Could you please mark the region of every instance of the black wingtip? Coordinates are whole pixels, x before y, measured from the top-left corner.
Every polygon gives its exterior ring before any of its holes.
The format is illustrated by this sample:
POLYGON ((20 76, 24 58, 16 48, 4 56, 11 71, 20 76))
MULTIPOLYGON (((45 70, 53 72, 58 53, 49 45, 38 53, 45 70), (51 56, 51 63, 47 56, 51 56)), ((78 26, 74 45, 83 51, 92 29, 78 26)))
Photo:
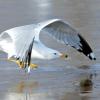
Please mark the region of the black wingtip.
POLYGON ((90 57, 89 56, 90 60, 96 60, 96 58, 92 58, 90 57))
POLYGON ((96 60, 96 58, 95 58, 93 53, 91 52, 93 52, 91 48, 85 39, 79 34, 78 35, 80 39, 80 45, 81 43, 79 51, 83 53, 85 55, 89 57, 89 59, 94 60, 96 60))
POLYGON ((96 58, 93 59, 96 60, 96 58))
POLYGON ((96 58, 92 59, 95 60, 96 60, 96 58))
POLYGON ((87 55, 90 59, 91 60, 96 60, 96 59, 93 52, 91 52, 91 53, 87 55))

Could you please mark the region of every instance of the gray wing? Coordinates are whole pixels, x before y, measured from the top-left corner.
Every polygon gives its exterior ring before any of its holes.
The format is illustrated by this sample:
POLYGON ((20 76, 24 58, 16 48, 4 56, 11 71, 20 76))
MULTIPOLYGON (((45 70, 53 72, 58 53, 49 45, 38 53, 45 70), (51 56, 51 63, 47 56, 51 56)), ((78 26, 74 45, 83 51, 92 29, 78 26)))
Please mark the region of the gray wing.
POLYGON ((46 24, 42 29, 42 31, 45 31, 54 38, 62 43, 67 44, 65 45, 69 45, 78 50, 78 51, 83 53, 84 55, 89 56, 90 59, 94 59, 94 56, 93 58, 91 57, 90 56, 92 52, 92 50, 89 45, 83 37, 73 28, 68 24, 65 22, 61 20, 56 20, 52 22, 47 24, 46 22, 46 24))
POLYGON ((46 31, 54 38, 65 44, 73 46, 78 49, 79 49, 81 44, 80 43, 80 38, 78 36, 77 31, 67 24, 65 24, 65 23, 61 21, 56 21, 58 22, 54 22, 46 26, 41 30, 46 31))

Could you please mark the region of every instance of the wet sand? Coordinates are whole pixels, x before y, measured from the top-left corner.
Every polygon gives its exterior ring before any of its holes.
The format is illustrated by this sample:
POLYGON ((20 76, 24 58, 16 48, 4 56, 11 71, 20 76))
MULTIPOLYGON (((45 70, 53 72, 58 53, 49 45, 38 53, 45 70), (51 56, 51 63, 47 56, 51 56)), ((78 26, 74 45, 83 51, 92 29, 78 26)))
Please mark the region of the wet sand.
MULTIPOLYGON (((1 0, 0 3, 0 32, 1 32, 10 28, 23 25, 35 23, 46 20, 52 18, 61 18, 67 21, 74 27, 83 35, 93 48, 94 51, 97 58, 97 60, 92 62, 87 58, 83 55, 79 53, 75 50, 69 47, 65 48, 65 46, 57 43, 44 34, 41 35, 41 39, 47 46, 49 43, 49 46, 62 52, 66 52, 69 56, 70 57, 66 60, 59 59, 47 61, 35 60, 32 61, 40 66, 39 67, 38 69, 32 71, 30 75, 25 74, 24 70, 20 70, 16 64, 11 62, 0 60, 0 100, 54 100, 99 100, 100 98, 100 42, 100 13, 99 15, 100 7, 100 1, 98 0, 44 0, 24 0, 20 1, 16 0, 1 0), (80 81, 86 79, 86 78, 90 78, 93 84, 92 86, 85 87, 80 86, 80 81)), ((0 52, 0 58, 6 58, 7 56, 4 52, 0 52)))

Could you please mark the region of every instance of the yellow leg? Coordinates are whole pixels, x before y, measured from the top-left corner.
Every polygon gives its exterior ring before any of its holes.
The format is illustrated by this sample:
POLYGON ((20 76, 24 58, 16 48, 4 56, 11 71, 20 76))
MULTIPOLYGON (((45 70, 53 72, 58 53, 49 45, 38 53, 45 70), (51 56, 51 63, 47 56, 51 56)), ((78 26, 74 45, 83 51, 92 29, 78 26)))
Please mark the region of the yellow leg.
POLYGON ((11 58, 7 60, 17 63, 20 68, 24 68, 24 63, 18 60, 11 58))
POLYGON ((8 61, 16 62, 16 60, 12 58, 9 58, 8 61))
POLYGON ((20 68, 24 68, 25 63, 18 60, 16 62, 20 68))
POLYGON ((31 69, 36 68, 39 66, 35 64, 33 64, 31 62, 30 67, 31 69))
MULTIPOLYGON (((25 63, 18 60, 12 59, 12 58, 7 60, 17 63, 20 68, 24 68, 25 63)), ((39 66, 35 64, 33 64, 31 62, 30 67, 31 69, 36 68, 39 66)))

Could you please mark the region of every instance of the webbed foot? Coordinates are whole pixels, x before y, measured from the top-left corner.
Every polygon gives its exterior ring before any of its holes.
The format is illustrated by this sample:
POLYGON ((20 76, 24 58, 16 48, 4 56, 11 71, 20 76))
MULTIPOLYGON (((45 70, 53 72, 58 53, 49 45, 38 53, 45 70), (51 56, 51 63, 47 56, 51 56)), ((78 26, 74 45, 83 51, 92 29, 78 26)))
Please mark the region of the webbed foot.
POLYGON ((32 63, 29 65, 31 69, 37 68, 39 66, 36 64, 32 64, 32 63))

